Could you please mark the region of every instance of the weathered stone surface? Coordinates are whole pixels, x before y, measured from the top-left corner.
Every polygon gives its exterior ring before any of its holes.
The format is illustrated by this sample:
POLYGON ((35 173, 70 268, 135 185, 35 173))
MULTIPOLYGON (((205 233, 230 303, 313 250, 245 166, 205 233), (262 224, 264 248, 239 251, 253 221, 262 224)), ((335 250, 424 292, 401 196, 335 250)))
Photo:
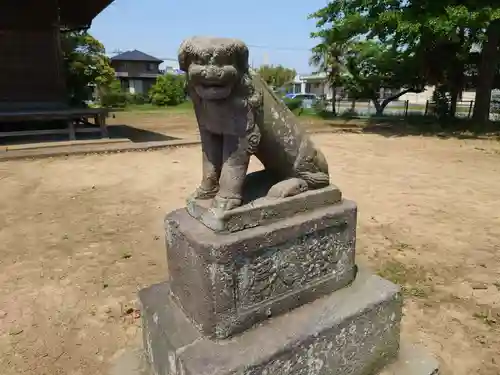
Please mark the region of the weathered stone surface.
POLYGON ((402 342, 398 354, 397 360, 382 370, 382 372, 378 375, 439 375, 439 363, 435 358, 431 356, 422 348, 417 346, 402 342))
POLYGON ((147 355, 156 375, 213 375, 235 374, 253 375, 268 374, 283 375, 296 374, 319 375, 366 375, 373 374, 395 359, 398 354, 402 303, 399 288, 390 282, 361 271, 355 281, 349 286, 285 314, 268 320, 258 326, 228 340, 214 341, 202 336, 170 298, 169 283, 159 284, 139 292, 143 307, 144 341, 147 355))
POLYGON ((281 198, 272 198, 267 195, 268 191, 279 186, 279 180, 266 170, 249 174, 243 189, 243 205, 234 209, 226 211, 214 210, 211 206, 210 201, 191 198, 187 203, 187 209, 191 216, 199 220, 210 229, 220 233, 235 232, 249 228, 264 225, 308 211, 338 203, 342 200, 342 193, 336 186, 332 185, 320 189, 307 191, 297 195, 281 198))
MULTIPOLYGON (((418 346, 412 345, 403 341, 400 345, 398 355, 395 361, 383 369, 378 375, 439 375, 439 364, 435 358, 431 356, 422 348, 418 346)), ((158 375, 153 370, 151 365, 147 363, 143 349, 142 348, 128 349, 122 355, 114 360, 110 369, 109 375, 158 375)))
POLYGON ((172 293, 186 314, 204 334, 216 338, 224 338, 241 331, 266 318, 280 314, 345 286, 353 280, 356 273, 355 260, 356 204, 351 201, 345 200, 339 203, 296 215, 265 226, 260 226, 235 233, 223 234, 216 233, 193 218, 183 208, 166 216, 167 259, 172 293))
POLYGON ((291 196, 309 189, 323 188, 330 183, 327 162, 323 154, 314 145, 293 114, 260 77, 249 69, 248 58, 249 54, 247 46, 241 41, 229 38, 193 37, 183 42, 179 50, 179 67, 186 72, 188 92, 192 100, 199 127, 203 154, 203 170, 201 184, 193 195, 194 198, 211 200, 212 207, 222 212, 240 206, 242 202, 242 191, 251 155, 255 155, 261 161, 265 168, 287 183, 281 184, 270 191, 272 196, 291 196))

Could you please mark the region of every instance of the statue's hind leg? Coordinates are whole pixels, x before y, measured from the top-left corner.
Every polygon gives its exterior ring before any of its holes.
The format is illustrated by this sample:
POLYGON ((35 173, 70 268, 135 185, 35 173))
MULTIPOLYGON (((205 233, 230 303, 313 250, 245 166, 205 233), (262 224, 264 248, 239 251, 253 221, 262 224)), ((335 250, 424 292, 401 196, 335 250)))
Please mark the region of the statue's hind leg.
POLYGON ((267 197, 272 198, 283 198, 297 195, 308 190, 308 186, 305 180, 298 178, 291 178, 279 182, 272 186, 268 192, 267 197))
POLYGON ((290 178, 279 182, 272 186, 268 192, 267 197, 272 198, 281 198, 293 196, 309 190, 319 189, 328 186, 330 182, 329 179, 329 175, 323 172, 300 172, 300 178, 290 178))

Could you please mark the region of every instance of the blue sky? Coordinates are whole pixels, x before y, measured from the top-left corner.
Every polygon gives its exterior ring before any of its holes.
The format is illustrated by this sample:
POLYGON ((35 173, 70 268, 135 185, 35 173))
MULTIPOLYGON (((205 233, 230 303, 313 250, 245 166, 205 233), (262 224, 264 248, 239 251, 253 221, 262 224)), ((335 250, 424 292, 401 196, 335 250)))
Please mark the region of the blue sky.
MULTIPOLYGON (((301 73, 308 73, 314 69, 309 66, 310 48, 316 44, 308 35, 315 29, 315 20, 307 20, 307 16, 325 5, 328 0, 176 0, 116 0, 94 20, 90 32, 104 44, 108 53, 112 53, 117 50, 137 49, 160 58, 176 58, 178 47, 184 38, 195 35, 207 35, 240 38, 250 46, 250 61, 256 67, 264 63, 279 64, 295 69, 301 73)), ((167 62, 167 65, 176 66, 176 62, 167 62)))

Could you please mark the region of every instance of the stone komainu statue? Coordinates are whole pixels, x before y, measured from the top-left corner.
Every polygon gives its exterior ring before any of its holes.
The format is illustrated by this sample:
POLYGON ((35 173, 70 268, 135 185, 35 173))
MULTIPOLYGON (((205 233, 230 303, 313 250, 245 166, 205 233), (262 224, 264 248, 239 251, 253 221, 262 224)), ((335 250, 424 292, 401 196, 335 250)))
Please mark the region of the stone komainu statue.
POLYGON ((180 47, 179 58, 180 69, 186 72, 188 92, 193 102, 200 133, 203 155, 203 175, 201 184, 193 195, 195 199, 213 199, 213 208, 228 210, 241 205, 243 184, 247 172, 250 156, 254 155, 261 161, 265 168, 275 174, 281 182, 271 188, 267 196, 280 197, 291 196, 307 190, 321 188, 329 185, 328 166, 324 156, 313 144, 308 136, 299 126, 295 117, 282 101, 274 94, 260 76, 250 70, 248 63, 249 52, 245 44, 238 40, 225 38, 193 37, 183 42, 180 47))

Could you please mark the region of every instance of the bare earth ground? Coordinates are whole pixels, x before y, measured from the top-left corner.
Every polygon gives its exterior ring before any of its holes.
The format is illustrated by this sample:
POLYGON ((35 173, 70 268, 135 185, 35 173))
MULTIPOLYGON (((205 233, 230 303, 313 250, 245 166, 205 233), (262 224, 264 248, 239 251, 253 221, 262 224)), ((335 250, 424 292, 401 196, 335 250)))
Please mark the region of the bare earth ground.
MULTIPOLYGON (((108 121, 110 132, 112 137, 128 138, 135 142, 168 140, 173 138, 176 139, 189 139, 198 138, 198 128, 196 123, 196 119, 193 112, 188 110, 177 112, 167 112, 163 111, 151 112, 116 112, 114 118, 109 118, 108 121)), ((299 120, 311 130, 317 130, 332 129, 326 122, 309 117, 304 117, 299 120)))
MULTIPOLYGON (((138 345, 137 335, 140 330, 140 311, 135 310, 137 291, 142 287, 164 280, 167 273, 162 229, 164 213, 183 206, 186 197, 199 181, 201 156, 198 146, 151 152, 79 156, 63 158, 5 162, 0 164, 0 369, 2 375, 33 374, 106 375, 110 362, 129 347, 138 345)), ((342 134, 321 134, 312 137, 326 154, 331 167, 332 180, 342 189, 346 197, 356 200, 359 206, 358 256, 385 277, 404 285, 406 299, 403 338, 424 345, 440 359, 444 375, 500 375, 500 143, 493 141, 440 139, 419 137, 387 138, 376 135, 342 134)), ((171 125, 167 133, 176 136, 195 131, 191 123, 171 125)))

